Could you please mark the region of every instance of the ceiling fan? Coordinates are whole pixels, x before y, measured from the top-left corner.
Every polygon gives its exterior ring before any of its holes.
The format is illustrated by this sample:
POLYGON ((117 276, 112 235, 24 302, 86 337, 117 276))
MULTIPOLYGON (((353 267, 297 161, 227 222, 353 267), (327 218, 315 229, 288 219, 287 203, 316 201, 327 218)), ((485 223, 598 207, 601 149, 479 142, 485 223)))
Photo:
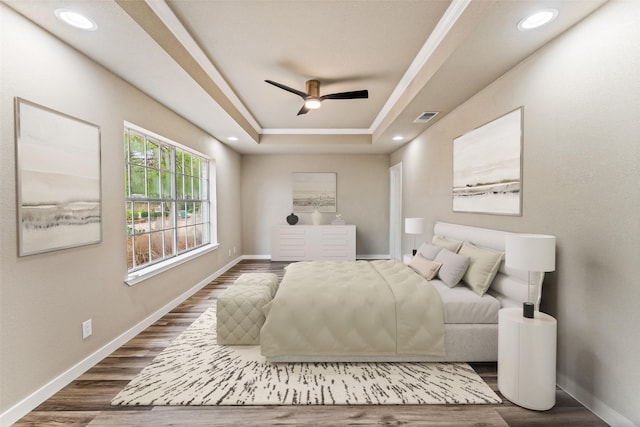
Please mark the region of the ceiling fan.
POLYGON ((320 84, 319 80, 310 80, 306 81, 306 93, 271 80, 265 80, 265 82, 302 97, 305 102, 301 109, 298 111, 297 115, 306 114, 311 109, 317 109, 321 107, 321 102, 327 99, 364 99, 368 98, 368 90, 362 90, 337 93, 319 96, 320 84))

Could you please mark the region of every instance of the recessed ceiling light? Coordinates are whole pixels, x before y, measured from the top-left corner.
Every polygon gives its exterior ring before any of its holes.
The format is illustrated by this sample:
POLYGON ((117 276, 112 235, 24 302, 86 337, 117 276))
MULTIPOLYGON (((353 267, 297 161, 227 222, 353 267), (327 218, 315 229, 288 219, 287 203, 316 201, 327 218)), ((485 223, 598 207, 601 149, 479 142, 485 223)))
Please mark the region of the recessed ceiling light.
POLYGON ((525 31, 540 27, 552 21, 557 17, 558 13, 557 9, 545 9, 536 12, 525 17, 518 23, 517 28, 521 31, 525 31))
POLYGON ((238 141, 238 138, 234 136, 230 136, 229 138, 228 136, 228 141, 233 141, 231 142, 238 141))
POLYGON ((401 141, 405 138, 403 136, 397 135, 399 136, 394 136, 393 139, 395 141, 401 141))
POLYGON ((88 31, 93 31, 97 29, 97 25, 94 21, 87 17, 77 12, 68 9, 60 8, 54 11, 56 17, 65 23, 76 28, 88 31))

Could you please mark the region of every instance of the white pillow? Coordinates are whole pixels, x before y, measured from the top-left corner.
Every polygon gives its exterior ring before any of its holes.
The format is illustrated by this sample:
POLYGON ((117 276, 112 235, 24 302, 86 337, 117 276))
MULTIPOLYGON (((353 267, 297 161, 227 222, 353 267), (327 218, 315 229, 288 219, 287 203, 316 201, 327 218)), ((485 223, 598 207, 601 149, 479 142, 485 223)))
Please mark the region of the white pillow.
POLYGON ((434 261, 442 264, 438 273, 438 278, 451 288, 456 286, 460 281, 464 275, 469 265, 470 260, 468 256, 456 254, 445 248, 443 248, 436 257, 434 261))
POLYGON ((476 247, 468 242, 464 242, 459 252, 460 255, 467 255, 470 259, 470 263, 468 268, 462 279, 468 286, 472 290, 481 297, 489 288, 499 269, 504 253, 476 247))
POLYGON ((408 265, 416 272, 424 277, 428 280, 432 280, 438 272, 442 264, 428 259, 417 253, 410 261, 408 265))

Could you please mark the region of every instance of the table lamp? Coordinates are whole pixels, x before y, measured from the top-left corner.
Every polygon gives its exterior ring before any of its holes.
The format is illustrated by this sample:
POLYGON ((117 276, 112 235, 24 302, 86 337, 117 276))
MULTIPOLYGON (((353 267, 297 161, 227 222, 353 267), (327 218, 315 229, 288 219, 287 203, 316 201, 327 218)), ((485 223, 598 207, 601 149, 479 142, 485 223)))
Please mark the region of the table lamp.
POLYGON ((424 230, 424 218, 405 218, 405 233, 414 235, 413 249, 412 253, 415 257, 417 251, 415 241, 415 235, 423 234, 424 230))
POLYGON ((528 271, 528 293, 527 302, 523 302, 523 316, 527 318, 534 318, 534 310, 539 310, 544 276, 544 272, 555 271, 555 236, 535 234, 507 234, 505 241, 505 265, 511 268, 528 271))

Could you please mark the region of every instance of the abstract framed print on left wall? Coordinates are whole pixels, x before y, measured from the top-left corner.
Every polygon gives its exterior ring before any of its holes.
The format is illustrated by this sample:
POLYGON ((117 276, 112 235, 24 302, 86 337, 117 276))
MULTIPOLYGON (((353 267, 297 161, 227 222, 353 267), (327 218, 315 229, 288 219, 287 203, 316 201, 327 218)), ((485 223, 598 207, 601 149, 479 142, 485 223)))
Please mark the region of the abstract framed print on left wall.
POLYGON ((101 242, 101 154, 100 128, 93 124, 20 98, 15 98, 15 118, 18 214, 18 256, 24 256, 101 242))
POLYGON ((504 115, 455 139, 453 145, 453 211, 521 216, 521 200, 522 168, 521 157, 523 133, 522 126, 523 108, 521 107, 504 115))

